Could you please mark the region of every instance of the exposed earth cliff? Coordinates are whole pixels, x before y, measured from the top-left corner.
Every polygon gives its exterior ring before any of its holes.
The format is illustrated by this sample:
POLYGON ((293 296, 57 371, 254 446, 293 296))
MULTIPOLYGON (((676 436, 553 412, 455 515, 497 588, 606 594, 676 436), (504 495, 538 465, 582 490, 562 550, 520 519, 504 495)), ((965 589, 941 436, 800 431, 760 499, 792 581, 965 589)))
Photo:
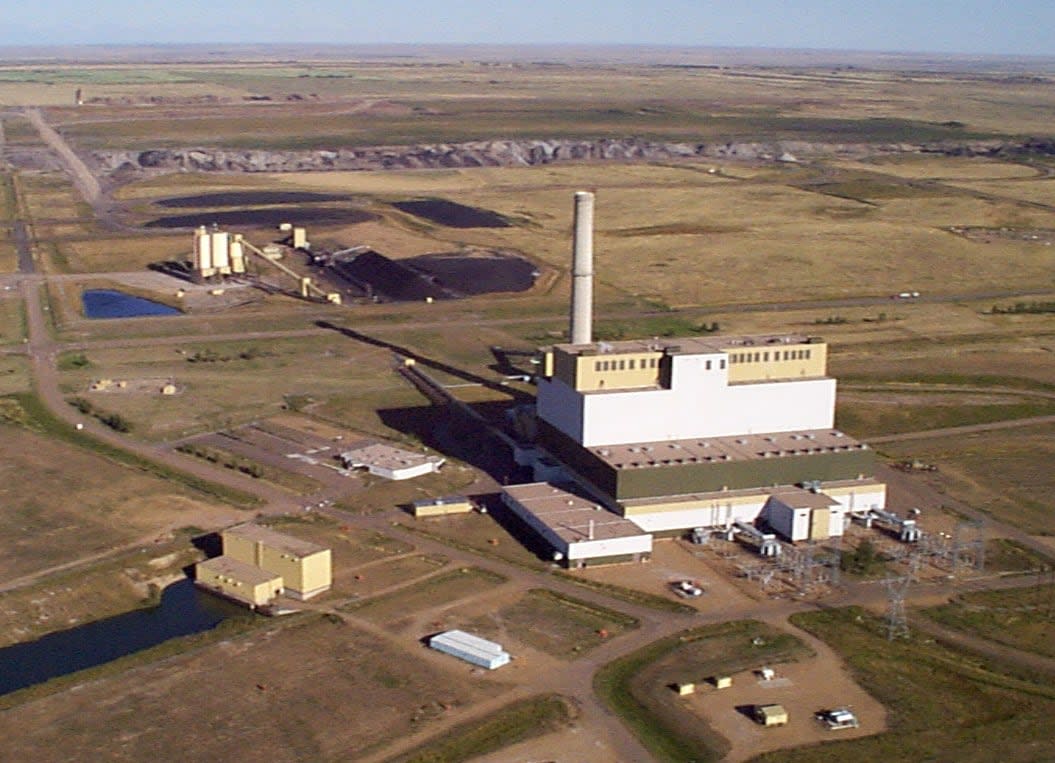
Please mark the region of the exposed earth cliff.
POLYGON ((960 142, 910 143, 858 143, 852 144, 797 142, 667 143, 630 138, 615 140, 503 140, 408 146, 381 146, 304 151, 238 150, 199 148, 162 149, 142 151, 95 151, 92 156, 99 170, 105 174, 156 171, 288 172, 347 170, 450 168, 489 166, 530 166, 569 160, 658 161, 699 158, 790 161, 826 156, 861 157, 886 154, 927 153, 955 156, 1021 157, 1031 155, 1055 155, 1055 139, 1034 139, 1018 141, 991 140, 960 142))

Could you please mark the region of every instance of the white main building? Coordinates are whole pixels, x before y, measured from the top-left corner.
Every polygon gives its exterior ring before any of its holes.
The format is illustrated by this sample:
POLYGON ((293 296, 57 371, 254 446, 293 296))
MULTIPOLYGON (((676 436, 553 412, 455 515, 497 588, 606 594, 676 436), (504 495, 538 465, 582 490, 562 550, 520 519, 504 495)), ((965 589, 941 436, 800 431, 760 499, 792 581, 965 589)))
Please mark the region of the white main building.
MULTIPOLYGON (((848 512, 885 507, 885 486, 873 479, 874 455, 868 447, 833 428, 836 381, 827 375, 827 347, 822 341, 796 334, 749 337, 707 337, 555 346, 544 351, 537 397, 538 448, 562 466, 563 475, 579 488, 547 486, 551 498, 553 489, 582 493, 647 533, 677 534, 693 528, 726 528, 737 522, 765 523, 790 540, 822 540, 843 534, 848 512)), ((505 502, 531 523, 540 523, 527 508, 542 489, 537 484, 507 488, 505 502)), ((568 559, 569 549, 557 549, 568 559)))

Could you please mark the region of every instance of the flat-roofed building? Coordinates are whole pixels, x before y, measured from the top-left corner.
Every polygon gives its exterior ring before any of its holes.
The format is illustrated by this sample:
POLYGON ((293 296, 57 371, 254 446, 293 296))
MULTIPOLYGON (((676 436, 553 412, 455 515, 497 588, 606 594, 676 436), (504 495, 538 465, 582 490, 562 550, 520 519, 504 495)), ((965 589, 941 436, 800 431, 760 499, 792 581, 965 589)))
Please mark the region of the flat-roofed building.
POLYGON ((373 443, 342 452, 340 456, 346 467, 350 469, 365 468, 372 474, 395 481, 409 479, 438 471, 445 461, 442 457, 418 453, 379 443, 373 443))
POLYGON ((431 648, 459 658, 471 664, 491 670, 495 669, 509 663, 510 655, 499 644, 460 630, 450 630, 431 637, 428 642, 431 648))
POLYGON ((604 342, 581 345, 560 344, 548 349, 544 355, 536 399, 539 422, 584 447, 831 428, 834 422, 835 380, 826 375, 826 344, 798 334, 753 337, 699 337, 674 340, 604 342))
POLYGON ((845 528, 845 509, 836 500, 822 492, 791 486, 774 490, 763 510, 763 517, 770 528, 792 542, 806 540, 821 541, 841 536, 845 528))
POLYGON ((329 590, 332 584, 332 571, 331 550, 318 544, 290 536, 256 524, 248 523, 226 529, 221 533, 224 555, 282 577, 286 595, 302 600, 310 598, 329 590))
POLYGON ((559 486, 546 483, 533 483, 505 487, 502 494, 503 501, 521 520, 544 540, 552 550, 554 559, 574 567, 649 559, 652 549, 652 536, 633 522, 617 515, 575 490, 574 486, 559 486))
MULTIPOLYGON (((538 435, 536 465, 550 457, 561 464, 567 476, 608 507, 650 532, 672 533, 698 527, 730 527, 733 523, 766 520, 769 505, 783 535, 799 538, 804 515, 812 523, 805 537, 820 538, 840 534, 845 512, 885 507, 885 487, 874 479, 875 455, 868 446, 833 428, 836 380, 827 376, 827 345, 816 338, 792 334, 733 337, 706 336, 678 339, 560 344, 543 351, 536 407, 538 435), (801 487, 821 484, 832 492, 809 501, 828 501, 827 508, 794 509, 776 501, 774 495, 796 496, 801 487)), ((545 478, 543 469, 536 469, 536 480, 545 478)))
POLYGON ((412 507, 414 516, 419 518, 424 517, 442 516, 453 514, 470 513, 474 507, 472 502, 466 496, 447 496, 443 497, 418 500, 413 502, 412 507))
POLYGON ((283 593, 283 580, 281 576, 264 570, 259 567, 225 555, 199 562, 195 567, 195 583, 201 587, 254 608, 267 605, 283 593))
POLYGON ((760 486, 789 485, 815 480, 828 481, 862 479, 874 470, 875 456, 869 447, 836 430, 827 429, 680 440, 653 441, 603 446, 583 447, 567 441, 549 441, 550 452, 587 484, 601 493, 618 501, 656 496, 741 489, 760 486))

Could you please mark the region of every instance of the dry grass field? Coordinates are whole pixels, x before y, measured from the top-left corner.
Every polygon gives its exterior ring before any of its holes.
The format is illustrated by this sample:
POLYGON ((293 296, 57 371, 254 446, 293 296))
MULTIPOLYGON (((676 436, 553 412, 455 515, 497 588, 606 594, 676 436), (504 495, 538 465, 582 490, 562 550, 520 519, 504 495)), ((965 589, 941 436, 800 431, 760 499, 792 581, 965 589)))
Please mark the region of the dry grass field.
POLYGON ((882 451, 894 459, 918 458, 938 466, 940 472, 925 479, 941 491, 1000 520, 1039 535, 1055 535, 1055 520, 1050 507, 1050 497, 1055 478, 1049 467, 1055 455, 1052 425, 1023 428, 1004 433, 981 433, 957 437, 883 444, 882 451))
POLYGON ((149 544, 128 549, 119 553, 113 546, 103 560, 83 564, 48 574, 24 586, 0 592, 0 647, 33 640, 47 634, 123 614, 142 606, 157 604, 157 591, 185 578, 184 568, 200 560, 203 555, 189 543, 192 533, 182 530, 157 536, 149 544))
POLYGON ((82 686, 76 691, 48 697, 0 713, 5 755, 17 760, 30 756, 42 761, 99 758, 130 761, 174 757, 198 760, 231 759, 235 747, 237 760, 263 758, 271 761, 354 760, 473 705, 502 693, 506 687, 492 680, 468 675, 457 663, 416 656, 403 641, 388 639, 332 618, 309 615, 295 622, 278 620, 248 634, 82 686))
POLYGON ((574 66, 520 63, 508 67, 468 61, 419 66, 379 61, 268 65, 214 65, 0 68, 0 104, 50 104, 67 132, 86 146, 152 147, 183 144, 310 146, 338 142, 389 143, 528 135, 635 134, 674 138, 807 137, 825 133, 842 140, 864 137, 894 141, 915 137, 954 137, 965 134, 1042 132, 1055 105, 1045 83, 1001 74, 957 74, 834 68, 621 65, 615 78, 611 66, 582 64, 574 66), (75 109, 72 96, 79 86, 89 103, 75 109))
POLYGON ((0 512, 0 537, 4 538, 5 553, 0 561, 0 576, 6 581, 127 545, 153 538, 170 530, 189 525, 209 527, 237 518, 238 512, 208 504, 176 485, 115 464, 105 459, 29 431, 4 424, 0 444, 5 511, 0 512))
POLYGON ((347 395, 372 396, 372 400, 399 399, 411 391, 408 401, 420 404, 421 398, 389 369, 390 357, 384 350, 354 343, 336 335, 282 340, 252 340, 241 342, 190 342, 184 345, 90 350, 84 354, 88 364, 64 372, 63 387, 72 395, 86 396, 100 407, 121 414, 134 422, 137 435, 152 439, 182 437, 198 431, 222 428, 279 413, 290 405, 290 399, 321 401, 347 395), (163 397, 159 388, 144 392, 91 393, 88 386, 100 378, 133 381, 142 377, 174 379, 179 394, 163 397))
MULTIPOLYGON (((1015 198, 976 199, 955 187, 938 184, 922 195, 880 165, 866 173, 834 163, 817 167, 788 167, 743 181, 706 173, 701 166, 593 165, 504 169, 342 173, 277 175, 259 179, 259 188, 343 192, 371 200, 373 210, 384 215, 382 222, 321 229, 314 235, 346 245, 365 244, 395 258, 471 245, 512 249, 560 272, 567 267, 572 189, 590 187, 598 192, 596 261, 600 304, 637 299, 686 308, 718 304, 887 295, 911 287, 929 294, 970 293, 985 283, 1006 289, 1051 288, 1052 249, 1021 241, 1002 241, 995 247, 946 232, 948 226, 1014 226, 1055 227, 1055 211, 1017 203, 1015 198), (499 229, 453 229, 394 213, 387 203, 424 194, 499 212, 515 222, 512 227, 499 229)), ((188 187, 182 175, 148 182, 159 198, 213 187, 195 179, 188 187)), ((954 174, 1032 170, 988 161, 951 159, 954 174)), ((95 259, 87 251, 78 258, 92 269, 123 269, 136 258, 116 258, 117 250, 95 259)), ((1048 181, 1023 179, 1015 184, 1025 186, 1048 181)), ((138 196, 141 190, 132 185, 122 192, 138 196)), ((551 297, 564 300, 564 284, 551 297)), ((225 187, 227 180, 218 178, 215 187, 225 187)))
MULTIPOLYGON (((412 583, 408 582, 397 590, 363 601, 345 605, 341 609, 352 616, 382 625, 394 632, 413 631, 410 626, 431 611, 441 610, 462 599, 475 598, 507 581, 503 576, 477 567, 461 567, 439 573, 412 583)), ((433 626, 432 631, 442 630, 433 626)))
POLYGON ((531 589, 513 603, 474 619, 466 626, 468 630, 496 640, 519 652, 518 645, 524 645, 554 657, 565 660, 575 659, 626 631, 637 627, 637 621, 627 615, 544 589, 531 589))

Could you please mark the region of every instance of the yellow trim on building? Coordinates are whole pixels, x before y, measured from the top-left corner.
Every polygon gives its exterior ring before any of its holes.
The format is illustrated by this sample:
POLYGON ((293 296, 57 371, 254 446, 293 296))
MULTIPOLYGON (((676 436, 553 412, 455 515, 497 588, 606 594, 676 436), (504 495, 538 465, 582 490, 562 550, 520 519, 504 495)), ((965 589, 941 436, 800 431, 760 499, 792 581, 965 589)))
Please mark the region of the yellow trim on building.
POLYGON ((728 379, 731 384, 761 381, 816 377, 826 376, 827 345, 819 342, 793 344, 757 345, 730 347, 724 350, 728 355, 728 379))

